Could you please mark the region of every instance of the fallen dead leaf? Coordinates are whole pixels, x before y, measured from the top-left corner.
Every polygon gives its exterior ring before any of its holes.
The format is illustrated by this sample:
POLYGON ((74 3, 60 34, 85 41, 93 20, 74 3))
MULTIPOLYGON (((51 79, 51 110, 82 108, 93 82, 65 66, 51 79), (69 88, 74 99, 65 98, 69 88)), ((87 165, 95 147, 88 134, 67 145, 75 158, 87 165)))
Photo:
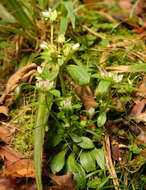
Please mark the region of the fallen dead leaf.
POLYGON ((96 102, 90 87, 88 86, 84 86, 82 87, 76 84, 75 86, 74 84, 74 89, 78 95, 79 95, 84 105, 86 110, 88 110, 93 107, 94 108, 98 107, 98 103, 96 102))
POLYGON ((16 190, 17 189, 15 180, 9 177, 1 177, 0 180, 0 190, 16 190))
POLYGON ((73 87, 74 92, 75 91, 82 101, 86 110, 89 111, 90 108, 94 108, 98 107, 99 104, 97 103, 95 99, 92 91, 90 87, 88 86, 80 86, 73 81, 70 77, 66 75, 67 80, 70 81, 73 87))
POLYGON ((0 103, 3 104, 5 99, 7 95, 17 87, 20 83, 20 82, 24 82, 26 80, 36 71, 36 67, 37 67, 35 63, 33 63, 28 65, 27 65, 24 67, 20 69, 15 73, 12 75, 8 81, 5 89, 2 96, 0 98, 0 103))
POLYGON ((5 169, 1 171, 1 175, 3 176, 20 177, 29 177, 33 178, 35 177, 34 166, 34 162, 32 160, 28 159, 24 159, 24 155, 20 153, 17 152, 13 149, 8 146, 4 146, 0 148, 0 155, 4 162, 5 168, 5 169))
POLYGON ((0 120, 8 120, 9 117, 8 112, 8 107, 4 105, 0 106, 0 120))
POLYGON ((75 185, 73 178, 73 174, 70 172, 68 173, 67 174, 62 176, 50 175, 50 177, 52 181, 52 182, 54 185, 48 189, 51 190, 76 190, 75 185))
POLYGON ((9 143, 11 139, 13 134, 14 134, 15 130, 15 128, 11 129, 13 128, 9 129, 11 128, 9 127, 8 126, 1 123, 0 124, 0 140, 6 143, 7 145, 9 143))

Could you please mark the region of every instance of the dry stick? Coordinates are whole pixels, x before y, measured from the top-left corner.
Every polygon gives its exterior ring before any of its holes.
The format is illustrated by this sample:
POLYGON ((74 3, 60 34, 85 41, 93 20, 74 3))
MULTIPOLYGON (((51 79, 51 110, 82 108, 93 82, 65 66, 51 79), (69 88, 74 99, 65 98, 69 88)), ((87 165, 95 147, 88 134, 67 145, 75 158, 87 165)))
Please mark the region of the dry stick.
MULTIPOLYGON (((119 186, 119 184, 116 173, 112 160, 111 156, 111 152, 110 143, 109 136, 107 135, 105 135, 104 140, 104 149, 106 161, 107 169, 108 167, 109 172, 113 179, 111 180, 113 180, 113 184, 117 186, 119 186)), ((120 188, 116 187, 115 186, 115 190, 121 190, 120 188)))
POLYGON ((90 28, 85 25, 83 25, 83 29, 84 28, 89 32, 97 37, 102 39, 106 39, 106 37, 96 32, 90 28))

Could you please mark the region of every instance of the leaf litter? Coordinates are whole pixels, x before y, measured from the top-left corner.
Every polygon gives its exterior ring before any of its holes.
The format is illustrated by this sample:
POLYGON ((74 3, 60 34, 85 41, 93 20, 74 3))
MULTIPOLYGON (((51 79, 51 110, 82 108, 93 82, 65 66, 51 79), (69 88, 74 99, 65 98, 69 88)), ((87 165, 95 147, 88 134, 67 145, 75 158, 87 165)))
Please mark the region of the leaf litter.
MULTIPOLYGON (((34 182, 37 172, 34 168, 35 163, 32 157, 26 159, 25 152, 21 153, 14 149, 12 141, 16 132, 19 132, 18 127, 9 123, 10 119, 24 127, 34 125, 35 121, 34 117, 38 105, 44 104, 36 101, 39 92, 48 94, 50 100, 45 98, 47 106, 52 102, 52 106, 51 111, 47 125, 45 129, 44 150, 40 153, 43 158, 42 171, 43 181, 44 188, 51 190, 68 190, 85 189, 86 186, 89 189, 114 189, 119 190, 123 188, 131 189, 133 187, 129 179, 134 182, 136 189, 143 188, 145 184, 145 175, 142 170, 145 166, 145 157, 146 131, 145 127, 146 117, 145 105, 146 106, 145 92, 146 88, 146 78, 144 72, 146 71, 145 40, 145 2, 129 0, 117 2, 116 7, 113 0, 106 0, 102 2, 99 0, 84 0, 82 11, 72 11, 77 2, 73 5, 69 2, 63 2, 62 7, 68 9, 61 18, 60 27, 71 39, 71 43, 76 42, 81 45, 78 50, 74 52, 72 50, 73 45, 63 38, 57 36, 59 28, 56 20, 54 25, 51 19, 51 27, 49 29, 47 22, 53 14, 53 20, 57 14, 50 9, 46 12, 49 16, 37 20, 38 37, 35 49, 39 55, 33 56, 32 60, 13 74, 9 79, 4 90, 1 91, 0 104, 0 139, 3 143, 0 148, 0 156, 3 163, 2 166, 0 181, 0 188, 7 189, 28 189, 33 190, 37 189, 38 183, 34 182), (17 87, 26 82, 34 73, 39 75, 29 83, 27 87, 21 89, 19 96, 16 97, 17 87), (50 166, 51 160, 64 151, 65 153, 61 159, 56 159, 52 168, 58 168, 57 175, 49 174, 54 171, 50 166), (43 70, 37 73, 37 66, 45 60, 46 64, 50 63, 50 71, 43 70), (73 33, 71 26, 69 24, 67 32, 64 25, 70 22, 74 28, 74 16, 78 17, 76 28, 73 33), (34 86, 39 80, 43 83, 47 82, 48 85, 53 84, 48 91, 42 86, 34 86), (95 171, 86 170, 85 161, 89 166, 92 159, 94 163, 95 171), (137 184, 135 176, 140 172, 142 173, 141 184, 137 184), (19 119, 16 113, 22 108, 26 110, 19 119), (46 49, 42 50, 39 45, 42 41, 46 41, 46 49), (57 62, 60 68, 53 73, 53 67, 57 62), (62 39, 54 48, 56 41, 52 42, 53 38, 62 39), (106 167, 102 165, 104 158, 106 161, 106 167), (28 178, 28 181, 26 185, 23 180, 28 178), (49 31, 55 32, 49 37, 49 31), (84 8, 89 8, 87 15, 84 8), (115 24, 111 29, 109 24, 115 24), (91 154, 95 147, 97 151, 91 154), (49 39, 52 43, 49 47, 49 39), (53 76, 50 80, 48 76, 53 76)), ((12 54, 23 56, 22 51, 32 53, 32 48, 24 49, 31 44, 24 43, 23 38, 17 34, 12 41, 15 39, 16 43, 15 51, 11 52, 9 58, 13 59, 12 54)), ((19 138, 18 144, 24 141, 19 138)), ((27 31, 29 35, 32 31, 27 31)), ((30 135, 27 130, 26 134, 30 135)))

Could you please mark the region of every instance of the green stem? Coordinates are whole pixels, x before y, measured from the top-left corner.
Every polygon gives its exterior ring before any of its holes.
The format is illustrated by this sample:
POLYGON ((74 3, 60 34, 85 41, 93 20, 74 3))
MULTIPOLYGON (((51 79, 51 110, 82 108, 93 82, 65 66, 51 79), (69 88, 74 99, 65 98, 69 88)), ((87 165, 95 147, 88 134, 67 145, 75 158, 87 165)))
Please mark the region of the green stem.
POLYGON ((63 97, 64 95, 65 97, 66 93, 64 82, 62 70, 62 68, 60 68, 59 76, 62 90, 63 97))
POLYGON ((52 46, 53 44, 53 39, 54 41, 53 37, 54 38, 53 34, 54 30, 54 27, 52 23, 51 24, 51 34, 50 39, 52 46))
POLYGON ((36 181, 38 189, 39 190, 43 190, 42 183, 41 175, 42 173, 42 157, 43 149, 44 139, 45 131, 45 127, 47 123, 48 118, 50 109, 52 104, 50 102, 49 109, 46 105, 46 96, 45 92, 40 92, 39 96, 39 100, 38 100, 40 104, 38 108, 38 110, 36 120, 36 124, 34 138, 34 155, 35 169, 36 181))

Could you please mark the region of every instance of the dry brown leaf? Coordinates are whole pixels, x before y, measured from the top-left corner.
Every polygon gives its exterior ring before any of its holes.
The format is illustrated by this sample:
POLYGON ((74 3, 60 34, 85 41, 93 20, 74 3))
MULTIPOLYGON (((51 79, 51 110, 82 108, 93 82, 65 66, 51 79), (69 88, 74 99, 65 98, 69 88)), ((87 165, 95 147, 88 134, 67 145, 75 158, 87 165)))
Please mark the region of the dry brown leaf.
POLYGON ((1 173, 2 176, 22 177, 30 177, 34 178, 35 176, 34 167, 34 163, 33 161, 28 159, 24 159, 24 155, 20 153, 17 152, 13 149, 8 146, 4 146, 0 148, 0 155, 3 160, 4 160, 5 168, 1 173))
POLYGON ((34 166, 34 162, 32 160, 26 159, 20 159, 22 160, 17 160, 17 162, 12 163, 12 164, 5 168, 2 172, 2 176, 20 177, 26 177, 35 178, 34 166))
POLYGON ((5 89, 2 96, 0 98, 0 103, 3 104, 6 97, 6 96, 18 86, 20 82, 24 82, 27 79, 36 71, 36 67, 37 67, 35 63, 34 63, 27 65, 24 67, 20 69, 15 73, 12 75, 8 81, 5 89))
POLYGON ((9 117, 8 112, 8 107, 4 105, 0 106, 0 120, 8 120, 9 117))
POLYGON ((13 134, 14 134, 15 130, 15 128, 11 129, 13 128, 10 129, 8 126, 1 123, 0 124, 0 140, 6 143, 9 143, 11 139, 13 134))
POLYGON ((50 187, 49 190, 76 190, 75 185, 73 178, 73 174, 71 172, 67 173, 68 174, 62 176, 50 175, 50 179, 51 178, 54 185, 55 186, 50 187))
POLYGON ((9 177, 1 177, 0 180, 0 190, 17 190, 16 184, 14 179, 13 179, 9 177))
POLYGON ((67 80, 70 81, 73 87, 74 92, 75 91, 82 101, 86 110, 88 111, 90 108, 94 108, 98 107, 99 104, 96 102, 92 91, 90 87, 88 86, 80 86, 73 81, 67 74, 66 76, 67 80))
POLYGON ((138 93, 137 91, 136 96, 141 96, 142 97, 146 96, 146 76, 144 76, 144 77, 141 84, 140 84, 138 88, 138 93))
POLYGON ((74 88, 75 92, 79 95, 84 105, 86 110, 88 110, 93 107, 94 108, 98 107, 98 104, 95 100, 92 92, 90 87, 88 86, 84 86, 82 87, 76 84, 75 83, 74 88))

